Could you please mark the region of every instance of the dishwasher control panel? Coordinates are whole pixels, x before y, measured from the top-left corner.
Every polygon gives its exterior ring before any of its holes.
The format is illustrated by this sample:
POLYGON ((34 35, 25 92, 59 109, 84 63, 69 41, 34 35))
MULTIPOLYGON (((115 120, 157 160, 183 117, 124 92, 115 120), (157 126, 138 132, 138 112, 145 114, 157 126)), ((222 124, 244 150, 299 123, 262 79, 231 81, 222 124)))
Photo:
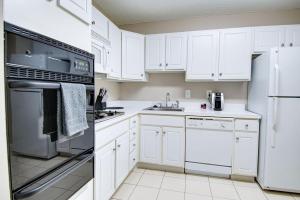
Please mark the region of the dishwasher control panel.
POLYGON ((186 118, 186 128, 208 129, 221 130, 234 130, 234 122, 233 118, 222 118, 206 117, 188 116, 186 118))

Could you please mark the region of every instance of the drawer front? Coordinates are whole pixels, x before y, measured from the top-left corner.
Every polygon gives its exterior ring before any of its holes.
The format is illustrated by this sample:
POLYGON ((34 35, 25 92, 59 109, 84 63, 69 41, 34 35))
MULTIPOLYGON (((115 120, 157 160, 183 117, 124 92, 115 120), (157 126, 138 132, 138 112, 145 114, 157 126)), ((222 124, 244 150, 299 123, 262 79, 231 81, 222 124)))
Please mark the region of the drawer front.
POLYGON ((133 169, 137 162, 137 151, 134 151, 130 153, 129 164, 130 171, 132 169, 133 169))
POLYGON ((138 119, 139 121, 138 116, 133 116, 135 117, 130 118, 130 128, 134 128, 138 126, 138 119))
POLYGON ((259 121, 257 120, 247 120, 237 119, 235 122, 235 130, 240 131, 247 131, 258 132, 259 130, 259 121))
POLYGON ((141 124, 146 125, 164 126, 177 127, 184 127, 185 125, 185 118, 181 116, 174 116, 156 115, 141 115, 141 124))
POLYGON ((138 127, 137 127, 130 129, 130 141, 133 140, 135 140, 137 138, 138 132, 138 127))
POLYGON ((133 140, 131 141, 130 142, 130 152, 132 152, 136 150, 137 144, 137 140, 133 140))
POLYGON ((107 128, 100 130, 95 133, 95 149, 101 148, 103 146, 111 141, 116 139, 116 138, 129 130, 129 120, 125 120, 123 121, 118 123, 107 128))
POLYGON ((224 119, 220 118, 201 118, 197 117, 193 118, 194 117, 188 117, 186 121, 186 127, 189 128, 196 128, 205 129, 224 130, 228 130, 230 131, 234 129, 234 126, 233 119, 229 118, 224 119))

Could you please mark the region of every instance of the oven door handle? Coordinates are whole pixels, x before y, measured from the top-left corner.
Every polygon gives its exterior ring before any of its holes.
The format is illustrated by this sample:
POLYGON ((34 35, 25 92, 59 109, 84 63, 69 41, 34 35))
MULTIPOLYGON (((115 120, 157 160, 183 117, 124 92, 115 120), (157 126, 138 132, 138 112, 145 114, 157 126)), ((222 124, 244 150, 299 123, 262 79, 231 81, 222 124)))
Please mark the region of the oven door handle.
MULTIPOLYGON (((50 187, 56 183, 60 180, 68 175, 72 172, 80 167, 86 163, 94 157, 94 154, 91 154, 91 155, 87 157, 81 161, 74 165, 69 168, 63 172, 58 175, 54 177, 48 181, 39 186, 28 191, 26 191, 22 192, 22 190, 18 191, 19 192, 14 193, 14 199, 22 199, 30 197, 40 192, 41 192, 50 187)), ((25 190, 26 188, 22 189, 25 190)))
MULTIPOLYGON (((12 88, 22 88, 39 89, 60 89, 61 86, 60 83, 51 82, 41 81, 31 81, 25 80, 27 81, 19 80, 8 80, 9 87, 12 88)), ((87 90, 94 90, 94 86, 92 85, 85 85, 87 90)))

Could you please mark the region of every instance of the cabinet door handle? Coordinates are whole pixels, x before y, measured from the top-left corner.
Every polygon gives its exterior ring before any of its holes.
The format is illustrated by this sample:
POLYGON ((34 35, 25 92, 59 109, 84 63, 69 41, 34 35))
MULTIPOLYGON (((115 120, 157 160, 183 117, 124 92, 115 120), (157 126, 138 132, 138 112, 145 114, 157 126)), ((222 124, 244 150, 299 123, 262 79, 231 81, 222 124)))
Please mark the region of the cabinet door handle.
POLYGON ((284 47, 286 45, 283 43, 282 42, 281 47, 284 47))
POLYGON ((211 76, 214 77, 214 73, 212 73, 211 76))
POLYGON ((166 66, 168 66, 168 63, 166 63, 166 66))
POLYGON ((245 124, 245 128, 248 129, 249 125, 247 124, 245 124))
POLYGON ((133 135, 136 135, 135 131, 134 133, 133 131, 133 135))
POLYGON ((236 137, 236 142, 238 143, 240 138, 238 137, 236 137))
POLYGON ((137 144, 133 144, 133 147, 137 146, 135 145, 137 144))
POLYGON ((95 21, 92 21, 92 25, 95 25, 95 21))
POLYGON ((159 133, 159 131, 156 131, 156 135, 160 134, 159 133))
POLYGON ((290 43, 290 47, 294 46, 293 45, 293 43, 290 43))
POLYGON ((219 73, 219 76, 222 76, 222 73, 219 73))
POLYGON ((134 161, 137 159, 133 158, 133 162, 134 161))
POLYGON ((111 149, 114 151, 116 151, 116 148, 111 149))
POLYGON ((141 74, 141 78, 142 77, 145 75, 141 74))
POLYGON ((161 68, 162 64, 162 63, 160 63, 159 65, 161 68))
POLYGON ((163 132, 164 136, 166 133, 164 130, 163 132))
POLYGON ((119 144, 116 146, 119 148, 122 146, 119 144))

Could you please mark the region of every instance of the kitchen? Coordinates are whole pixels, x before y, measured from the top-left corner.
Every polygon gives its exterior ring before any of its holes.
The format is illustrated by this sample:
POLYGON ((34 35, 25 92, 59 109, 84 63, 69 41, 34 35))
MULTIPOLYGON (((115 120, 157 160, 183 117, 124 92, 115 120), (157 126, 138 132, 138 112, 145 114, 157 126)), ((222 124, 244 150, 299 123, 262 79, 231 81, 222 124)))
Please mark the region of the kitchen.
POLYGON ((296 125, 299 117, 299 92, 295 86, 299 84, 298 73, 300 45, 300 4, 295 1, 264 1, 231 2, 218 1, 223 7, 214 2, 208 3, 191 1, 173 3, 169 1, 152 3, 145 1, 140 4, 136 1, 85 1, 57 0, 44 1, 32 0, 28 1, 4 0, 1 4, 1 30, 5 33, 1 53, 1 92, 0 101, 1 109, 1 134, 1 199, 77 199, 113 200, 158 199, 162 200, 175 199, 259 199, 298 199, 300 190, 299 136, 296 125), (66 138, 68 112, 74 113, 81 131, 66 138))

